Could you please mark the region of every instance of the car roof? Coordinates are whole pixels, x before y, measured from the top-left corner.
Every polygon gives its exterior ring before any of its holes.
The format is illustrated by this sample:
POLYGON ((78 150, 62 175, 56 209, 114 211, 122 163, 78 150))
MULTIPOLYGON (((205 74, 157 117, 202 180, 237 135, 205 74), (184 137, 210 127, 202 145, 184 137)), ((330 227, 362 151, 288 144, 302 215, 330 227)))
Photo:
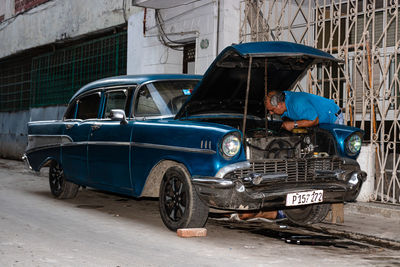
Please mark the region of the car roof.
POLYGON ((94 81, 84 86, 75 93, 69 102, 73 101, 77 97, 85 93, 98 88, 106 87, 110 86, 129 85, 140 85, 149 82, 163 80, 186 80, 195 79, 199 80, 203 77, 201 75, 179 74, 143 74, 139 75, 128 75, 109 77, 94 81))

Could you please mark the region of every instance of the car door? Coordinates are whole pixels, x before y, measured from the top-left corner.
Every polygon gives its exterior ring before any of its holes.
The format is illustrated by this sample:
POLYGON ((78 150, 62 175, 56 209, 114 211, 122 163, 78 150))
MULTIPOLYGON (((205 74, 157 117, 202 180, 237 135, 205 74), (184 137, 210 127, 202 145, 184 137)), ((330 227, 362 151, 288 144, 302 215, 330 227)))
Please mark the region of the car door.
POLYGON ((102 113, 102 119, 96 122, 91 122, 88 147, 88 160, 90 183, 94 184, 98 187, 118 192, 131 194, 132 190, 132 185, 130 177, 130 143, 132 123, 123 123, 111 120, 110 115, 112 109, 119 109, 124 110, 126 114, 129 114, 131 90, 127 88, 119 88, 115 89, 109 89, 104 92, 104 107, 102 113))
POLYGON ((71 142, 67 143, 62 146, 62 164, 64 171, 64 173, 68 179, 81 184, 86 184, 88 180, 87 149, 88 138, 93 122, 97 120, 99 112, 101 97, 101 93, 98 91, 93 93, 87 94, 81 97, 73 103, 71 105, 67 111, 66 117, 64 121, 65 127, 63 135, 68 136, 71 142))

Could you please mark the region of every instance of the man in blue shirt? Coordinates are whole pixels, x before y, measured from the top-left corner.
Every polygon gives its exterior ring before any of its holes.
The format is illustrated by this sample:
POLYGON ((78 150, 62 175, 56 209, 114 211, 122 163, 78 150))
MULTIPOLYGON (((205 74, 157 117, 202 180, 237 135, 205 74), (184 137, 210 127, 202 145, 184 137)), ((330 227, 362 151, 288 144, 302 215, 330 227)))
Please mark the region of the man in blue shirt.
POLYGON ((316 95, 303 92, 298 92, 285 91, 281 92, 273 92, 268 95, 266 99, 266 106, 270 113, 280 115, 288 118, 292 121, 284 121, 282 127, 290 132, 293 128, 302 127, 309 127, 317 125, 320 123, 330 123, 343 124, 343 115, 340 109, 333 100, 316 95))

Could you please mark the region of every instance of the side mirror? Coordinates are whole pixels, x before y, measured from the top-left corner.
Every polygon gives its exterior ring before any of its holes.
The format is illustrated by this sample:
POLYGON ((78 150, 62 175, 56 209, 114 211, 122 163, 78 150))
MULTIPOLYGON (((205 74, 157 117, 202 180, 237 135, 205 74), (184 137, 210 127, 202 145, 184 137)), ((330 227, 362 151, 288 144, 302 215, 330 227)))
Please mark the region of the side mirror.
POLYGON ((120 121, 120 123, 125 125, 126 124, 128 123, 126 119, 126 116, 124 110, 120 109, 112 109, 110 113, 110 116, 112 121, 120 121))

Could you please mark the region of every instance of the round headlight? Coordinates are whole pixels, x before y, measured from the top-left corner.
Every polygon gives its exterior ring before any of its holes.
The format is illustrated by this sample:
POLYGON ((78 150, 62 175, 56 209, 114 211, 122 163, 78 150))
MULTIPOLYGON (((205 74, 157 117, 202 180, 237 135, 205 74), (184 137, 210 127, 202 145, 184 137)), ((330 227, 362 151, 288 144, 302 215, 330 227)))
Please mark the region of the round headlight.
POLYGON ((222 151, 224 155, 228 157, 232 157, 236 155, 239 152, 241 145, 240 139, 237 136, 233 135, 228 135, 223 139, 222 146, 222 151))
POLYGON ((348 140, 346 144, 347 149, 349 153, 353 154, 357 154, 360 151, 362 142, 361 137, 357 134, 353 134, 348 140))

